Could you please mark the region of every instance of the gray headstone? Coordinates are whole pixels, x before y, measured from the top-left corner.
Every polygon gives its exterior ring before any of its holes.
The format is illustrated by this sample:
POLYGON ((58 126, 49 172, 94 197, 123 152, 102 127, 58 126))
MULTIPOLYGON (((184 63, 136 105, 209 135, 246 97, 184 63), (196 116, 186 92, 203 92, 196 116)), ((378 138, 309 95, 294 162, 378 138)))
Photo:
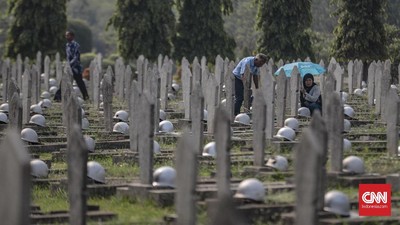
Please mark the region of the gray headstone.
POLYGON ((376 62, 374 61, 369 65, 368 72, 368 83, 367 87, 368 93, 368 104, 371 106, 375 104, 374 102, 375 96, 375 78, 376 66, 376 62))
MULTIPOLYGON (((318 196, 319 198, 318 189, 320 187, 319 174, 314 172, 321 170, 321 161, 324 149, 327 144, 322 142, 325 141, 318 138, 322 135, 318 133, 323 132, 323 126, 315 123, 309 129, 304 131, 301 142, 296 149, 295 162, 296 202, 296 220, 295 224, 311 224, 309 225, 317 224, 318 196)), ((318 112, 313 115, 318 115, 319 118, 318 112)))
POLYGON ((139 155, 140 175, 140 179, 142 184, 152 184, 153 176, 153 147, 154 141, 153 143, 154 137, 154 102, 152 102, 150 94, 148 92, 144 92, 140 97, 140 110, 139 114, 141 127, 139 135, 139 155))
POLYGON ((192 106, 191 115, 191 129, 193 137, 193 149, 200 154, 202 153, 203 134, 204 126, 203 118, 204 114, 204 98, 202 94, 201 86, 197 83, 198 84, 194 84, 194 88, 192 92, 191 99, 192 106))
POLYGON ((90 67, 91 67, 90 81, 92 90, 93 92, 92 97, 93 95, 93 106, 97 109, 99 108, 100 100, 100 85, 101 75, 95 60, 94 60, 90 67))
MULTIPOLYGON (((66 64, 64 68, 61 84, 62 108, 63 112, 67 112, 68 110, 68 106, 67 104, 71 94, 73 93, 72 82, 71 77, 72 79, 72 72, 70 67, 69 64, 66 64)), ((68 124, 68 115, 65 113, 63 113, 63 125, 67 126, 68 124)))
MULTIPOLYGON (((334 92, 336 80, 335 80, 334 76, 328 73, 325 77, 325 86, 323 94, 322 92, 323 103, 328 101, 328 96, 329 96, 334 92)), ((322 112, 326 112, 327 110, 328 104, 322 104, 322 112)), ((325 113, 323 113, 323 117, 326 118, 327 116, 327 114, 325 113)))
POLYGON ((76 124, 71 127, 70 138, 67 144, 67 152, 68 174, 68 183, 69 211, 69 223, 72 224, 82 225, 86 224, 86 218, 87 204, 86 206, 87 196, 86 186, 87 180, 87 169, 88 151, 87 146, 84 140, 81 131, 81 127, 76 124))
POLYGON ((44 88, 47 92, 48 91, 50 87, 49 86, 50 67, 50 57, 46 55, 44 61, 44 88))
POLYGON ((337 60, 336 62, 335 58, 332 57, 330 61, 327 69, 327 73, 333 75, 334 71, 335 70, 337 65, 337 60))
POLYGON ((22 81, 23 69, 23 65, 22 58, 20 54, 18 54, 17 57, 16 61, 17 71, 17 81, 18 87, 22 87, 22 81))
MULTIPOLYGON (((321 76, 319 80, 320 83, 319 83, 321 91, 321 93, 323 93, 325 84, 325 79, 324 74, 321 74, 322 78, 321 76)), ((319 64, 321 67, 325 68, 325 63, 322 59, 319 64)))
POLYGON ((223 108, 219 107, 216 110, 215 130, 216 154, 217 183, 218 193, 218 198, 221 199, 226 196, 230 196, 230 178, 231 174, 230 167, 230 157, 231 135, 231 126, 230 128, 231 121, 226 111, 223 108))
POLYGON ((12 96, 9 102, 9 116, 8 114, 9 120, 9 126, 19 132, 22 130, 22 107, 19 94, 18 92, 14 92, 11 96, 12 96))
POLYGON ((344 120, 343 115, 343 108, 341 105, 341 101, 340 97, 338 93, 334 92, 327 96, 326 101, 327 108, 325 120, 328 132, 328 148, 330 152, 331 166, 331 171, 338 172, 342 172, 343 148, 343 138, 342 134, 343 130, 343 122, 339 122, 344 120))
POLYGON ((276 82, 275 77, 273 74, 273 69, 272 65, 268 64, 268 66, 264 66, 260 68, 260 76, 262 77, 261 82, 261 87, 263 91, 264 98, 266 102, 266 116, 265 135, 267 140, 271 140, 274 134, 275 112, 275 105, 274 107, 275 101, 275 88, 276 82))
POLYGON ((188 149, 192 149, 193 137, 188 134, 184 134, 178 146, 176 156, 176 165, 177 177, 176 182, 177 188, 177 192, 175 196, 175 201, 177 217, 177 225, 192 225, 196 224, 196 196, 194 195, 196 187, 197 177, 197 152, 188 150, 188 149))
POLYGON ((376 100, 375 109, 375 113, 376 115, 380 115, 381 113, 381 105, 382 85, 383 70, 383 66, 381 61, 378 61, 376 65, 375 76, 375 95, 374 95, 376 100))
POLYGON ((39 75, 40 76, 42 72, 42 54, 39 50, 36 55, 36 63, 35 63, 37 67, 37 72, 39 75))
POLYGON ((278 69, 279 68, 283 66, 284 65, 284 61, 281 59, 280 59, 277 64, 278 69))
POLYGON ((140 55, 138 59, 137 60, 137 73, 138 71, 137 77, 138 87, 141 92, 143 89, 144 77, 146 65, 145 64, 145 59, 143 55, 140 55))
POLYGON ((31 98, 31 88, 32 82, 30 72, 31 71, 30 68, 26 68, 23 76, 22 85, 22 96, 23 94, 22 103, 23 110, 22 123, 24 124, 28 123, 30 118, 30 114, 31 98))
POLYGON ((210 134, 214 134, 214 126, 215 112, 216 108, 218 105, 218 96, 219 87, 216 81, 214 76, 210 75, 208 80, 207 85, 208 92, 206 96, 207 108, 207 133, 210 134))
POLYGON ((67 124, 66 128, 67 138, 68 142, 72 137, 73 139, 73 131, 74 133, 73 126, 78 125, 80 129, 81 127, 81 122, 82 118, 81 109, 78 102, 76 95, 73 93, 71 93, 68 99, 66 104, 67 106, 67 111, 64 111, 67 116, 67 124))
MULTIPOLYGON (((125 84, 124 86, 125 78, 124 76, 125 72, 125 66, 122 58, 120 56, 116 61, 114 66, 115 74, 115 80, 114 91, 119 99, 124 99, 124 92, 125 84)), ((104 98, 104 95, 103 96, 104 98)))
POLYGON ((201 66, 196 56, 195 58, 192 65, 193 83, 199 83, 201 86, 202 82, 202 75, 201 66))
POLYGON ((353 73, 354 69, 354 63, 352 59, 348 64, 347 66, 348 78, 348 83, 349 93, 353 93, 354 84, 355 84, 353 80, 354 76, 355 77, 353 73))
POLYGON ((227 72, 225 75, 225 82, 224 80, 225 86, 226 108, 226 110, 230 119, 233 121, 234 117, 234 105, 235 85, 235 78, 232 72, 234 70, 235 66, 234 62, 230 62, 228 66, 227 72))
POLYGON ((32 103, 37 104, 39 101, 39 88, 40 78, 40 74, 38 74, 37 65, 33 65, 32 67, 31 74, 32 85, 31 89, 32 97, 32 103))
POLYGON ((130 145, 130 150, 134 152, 138 152, 139 147, 138 146, 138 142, 139 126, 135 125, 140 123, 141 119, 139 116, 134 116, 139 114, 139 108, 137 107, 140 103, 140 94, 137 82, 133 79, 131 86, 131 91, 132 89, 131 96, 129 106, 129 118, 130 116, 129 125, 130 145))
POLYGON ((16 62, 12 62, 11 67, 11 72, 10 79, 18 80, 17 79, 17 69, 16 62))
POLYGON ((215 68, 214 73, 216 80, 217 83, 220 88, 217 94, 218 103, 218 105, 221 100, 222 96, 222 87, 224 83, 224 62, 223 58, 219 55, 217 55, 215 62, 215 68))
POLYGON ((58 83, 60 83, 62 79, 62 72, 63 74, 62 64, 60 59, 60 55, 57 51, 56 56, 55 62, 56 70, 56 79, 58 83))
POLYGON ((300 74, 296 66, 294 68, 291 74, 290 84, 291 88, 290 87, 291 91, 289 94, 291 95, 289 95, 291 99, 290 103, 291 115, 295 116, 296 115, 297 115, 299 99, 299 88, 301 81, 300 74))
POLYGON ((256 89, 253 93, 254 97, 253 104, 252 123, 253 129, 253 140, 254 162, 254 166, 262 167, 265 163, 264 158, 265 152, 264 154, 265 146, 265 137, 266 115, 266 102, 263 96, 263 93, 261 89, 256 89))
POLYGON ((113 111, 112 100, 113 96, 112 75, 112 71, 111 67, 109 67, 105 76, 104 77, 102 85, 103 102, 104 114, 104 120, 105 130, 108 132, 112 132, 113 126, 113 111))
POLYGON ((391 89, 391 64, 390 60, 386 60, 384 64, 384 66, 381 83, 381 107, 381 113, 383 121, 386 121, 386 107, 389 105, 385 104, 387 95, 389 90, 391 89))
POLYGON ((334 71, 334 76, 336 80, 336 91, 338 92, 343 91, 343 87, 342 89, 343 83, 343 72, 344 72, 339 64, 338 63, 334 71))
POLYGON ((276 122, 278 127, 283 127, 284 125, 286 107, 286 100, 287 78, 284 71, 282 69, 276 79, 277 81, 276 99, 275 104, 276 102, 276 122))
POLYGON ((125 88, 124 97, 125 102, 129 103, 130 96, 131 90, 131 85, 133 78, 133 73, 130 65, 127 65, 125 69, 125 74, 124 72, 125 79, 124 77, 125 81, 124 84, 125 88))
POLYGON ((168 63, 170 62, 165 62, 162 66, 160 70, 160 77, 161 81, 160 88, 160 96, 161 104, 160 106, 162 110, 163 110, 167 109, 168 105, 168 63))
POLYGON ((3 85, 2 92, 3 101, 6 102, 8 98, 7 97, 7 93, 9 80, 11 75, 11 70, 10 59, 7 59, 3 62, 2 67, 2 72, 1 70, 2 76, 2 81, 3 85))
POLYGON ((187 58, 183 58, 182 61, 182 67, 181 65, 182 73, 182 90, 184 106, 185 119, 191 119, 190 116, 190 97, 192 89, 192 75, 189 68, 189 62, 185 59, 187 58))
POLYGON ((355 69, 354 73, 356 80, 356 88, 361 88, 361 85, 363 77, 363 64, 362 60, 356 60, 355 63, 355 69))
POLYGON ((243 106, 245 110, 246 113, 250 111, 250 105, 251 88, 252 78, 253 74, 250 73, 250 69, 248 64, 246 64, 246 67, 244 71, 244 76, 242 80, 244 89, 243 96, 244 100, 243 102, 243 106))
POLYGON ((18 87, 15 79, 13 78, 12 77, 9 81, 7 93, 7 94, 9 101, 15 92, 19 94, 20 92, 20 91, 19 87, 18 87))
POLYGON ((21 141, 19 133, 14 130, 8 130, 6 133, 7 135, 2 142, 0 148, 0 168, 3 173, 0 173, 0 179, 2 183, 0 186, 0 213, 1 223, 5 225, 21 225, 30 224, 30 207, 31 191, 30 158, 28 152, 24 147, 21 141))
POLYGON ((399 98, 397 92, 393 89, 391 87, 387 94, 386 103, 386 110, 385 108, 386 114, 386 122, 387 126, 386 130, 387 138, 387 146, 388 153, 392 156, 398 156, 398 140, 399 140, 397 124, 398 124, 399 110, 399 98))

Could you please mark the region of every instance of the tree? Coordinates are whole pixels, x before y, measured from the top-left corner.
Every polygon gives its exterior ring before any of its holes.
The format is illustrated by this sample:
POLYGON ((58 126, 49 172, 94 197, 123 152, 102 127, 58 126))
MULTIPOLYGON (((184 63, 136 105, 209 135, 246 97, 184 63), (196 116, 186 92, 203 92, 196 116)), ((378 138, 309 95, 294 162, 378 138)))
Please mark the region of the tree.
POLYGON ((118 0, 114 14, 109 21, 108 26, 112 25, 117 30, 118 36, 118 49, 121 56, 127 59, 131 59, 136 58, 142 54, 147 58, 154 60, 158 57, 159 54, 168 55, 171 53, 171 36, 174 31, 175 19, 174 15, 172 11, 173 0, 165 0, 161 1, 157 0, 118 0))
POLYGON ((0 57, 3 56, 5 48, 6 32, 8 28, 9 24, 9 19, 7 16, 7 0, 0 0, 0 57))
POLYGON ((387 23, 391 25, 396 25, 394 26, 400 27, 400 1, 398 0, 387 0, 387 9, 386 7, 387 15, 387 23))
POLYGON ((383 23, 384 19, 384 8, 386 5, 386 0, 368 0, 358 1, 336 0, 337 8, 336 14, 337 14, 339 18, 338 24, 335 28, 334 32, 335 38, 332 52, 334 57, 340 61, 345 61, 358 58, 368 63, 374 60, 384 60, 387 56, 387 38, 383 23))
POLYGON ((84 53, 91 52, 93 44, 92 43, 92 33, 90 29, 90 28, 85 21, 78 19, 70 19, 72 20, 68 20, 67 29, 74 32, 76 37, 75 40, 79 43, 81 47, 80 48, 81 53, 84 53))
POLYGON ((232 10, 232 5, 231 0, 211 0, 207 1, 201 0, 184 0, 178 1, 179 19, 177 27, 177 33, 173 40, 174 46, 175 47, 174 56, 177 59, 184 57, 191 61, 195 56, 200 57, 204 56, 209 59, 213 59, 218 55, 232 59, 234 58, 233 52, 236 44, 233 38, 228 36, 223 27, 224 23, 222 18, 222 14, 229 14, 232 10))
POLYGON ((57 51, 64 52, 64 37, 67 23, 66 18, 66 0, 42 0, 38 1, 26 0, 9 0, 9 6, 8 11, 9 15, 13 16, 13 20, 9 29, 6 44, 6 55, 10 57, 14 58, 19 54, 32 58, 36 57, 36 53, 40 51, 45 55, 50 55, 55 54, 57 51))
POLYGON ((258 5, 257 24, 257 28, 261 30, 262 34, 258 40, 257 44, 259 52, 262 52, 273 58, 277 59, 294 60, 298 58, 304 58, 309 57, 313 60, 314 56, 312 49, 308 30, 310 29, 312 18, 310 8, 311 10, 311 0, 257 0, 258 5))

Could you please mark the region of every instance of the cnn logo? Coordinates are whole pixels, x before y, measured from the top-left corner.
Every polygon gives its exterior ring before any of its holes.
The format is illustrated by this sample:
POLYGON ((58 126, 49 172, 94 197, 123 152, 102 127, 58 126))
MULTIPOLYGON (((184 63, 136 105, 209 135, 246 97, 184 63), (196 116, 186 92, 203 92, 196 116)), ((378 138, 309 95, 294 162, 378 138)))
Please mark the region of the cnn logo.
POLYGON ((381 201, 386 204, 387 202, 387 192, 365 192, 362 196, 362 198, 363 202, 368 204, 377 203, 381 203, 381 201))
POLYGON ((359 184, 359 216, 391 216, 391 188, 390 184, 359 184))

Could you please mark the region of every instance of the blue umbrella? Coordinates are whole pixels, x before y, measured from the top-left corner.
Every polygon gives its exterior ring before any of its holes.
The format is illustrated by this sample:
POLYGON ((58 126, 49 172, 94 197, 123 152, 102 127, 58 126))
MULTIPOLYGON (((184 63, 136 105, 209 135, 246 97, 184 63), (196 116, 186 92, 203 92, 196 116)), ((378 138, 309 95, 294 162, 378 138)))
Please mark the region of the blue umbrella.
POLYGON ((317 64, 310 62, 296 62, 294 63, 286 64, 278 69, 275 73, 275 75, 279 75, 281 69, 283 69, 287 77, 290 77, 293 69, 296 65, 300 73, 301 77, 304 77, 306 73, 307 74, 309 73, 313 75, 319 75, 327 71, 323 68, 323 67, 318 64, 317 64))

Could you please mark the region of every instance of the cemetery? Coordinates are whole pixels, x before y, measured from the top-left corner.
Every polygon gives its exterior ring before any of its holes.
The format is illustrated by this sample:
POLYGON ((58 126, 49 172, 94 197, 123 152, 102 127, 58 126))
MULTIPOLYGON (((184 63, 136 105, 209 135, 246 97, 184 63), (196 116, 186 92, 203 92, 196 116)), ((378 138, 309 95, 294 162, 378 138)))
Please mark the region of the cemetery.
MULTIPOLYGON (((391 81, 391 60, 373 62, 369 66, 367 74, 363 74, 363 61, 356 59, 342 65, 333 58, 328 62, 319 63, 327 72, 315 77, 322 91, 323 105, 322 113, 304 114, 299 105, 299 91, 303 80, 296 66, 289 76, 282 70, 275 75, 276 70, 289 62, 269 60, 260 70, 260 88, 251 90, 251 75, 245 82, 243 114, 234 115, 234 79, 232 71, 237 63, 218 56, 214 59, 196 58, 191 62, 183 57, 179 70, 171 58, 160 55, 155 63, 140 55, 133 65, 116 58, 114 66, 104 67, 101 53, 90 63, 90 79, 85 81, 91 99, 85 101, 72 79, 72 72, 69 64, 62 61, 59 54, 52 60, 38 52, 35 60, 19 57, 14 61, 7 59, 1 61, 0 148, 1 186, 1 224, 278 224, 399 224, 400 216, 399 86, 391 81), (360 184, 391 184, 391 216, 359 216, 359 200, 358 192, 360 184), (62 102, 53 101, 54 90, 61 87, 62 102)), ((245 75, 251 71, 246 67, 245 75)))

